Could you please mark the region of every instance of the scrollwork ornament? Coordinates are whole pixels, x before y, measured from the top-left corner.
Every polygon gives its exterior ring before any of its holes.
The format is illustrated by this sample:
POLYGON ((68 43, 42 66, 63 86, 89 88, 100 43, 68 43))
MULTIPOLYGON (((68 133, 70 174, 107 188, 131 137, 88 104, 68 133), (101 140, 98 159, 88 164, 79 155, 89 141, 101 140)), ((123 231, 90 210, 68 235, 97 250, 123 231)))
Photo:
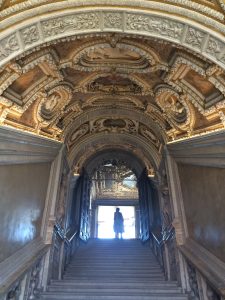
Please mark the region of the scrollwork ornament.
POLYGON ((186 44, 190 45, 200 50, 202 46, 203 38, 204 40, 205 35, 204 33, 194 28, 190 27, 186 36, 185 43, 186 41, 186 44))
POLYGON ((83 137, 87 134, 88 134, 90 129, 89 124, 83 124, 82 126, 73 132, 72 133, 69 138, 67 142, 67 145, 69 149, 76 141, 77 143, 79 139, 83 137))
POLYGON ((191 295, 193 300, 200 300, 199 291, 198 283, 197 278, 196 270, 191 264, 187 263, 187 269, 189 278, 189 282, 191 290, 191 295))
POLYGON ((104 27, 107 28, 122 29, 123 23, 123 17, 122 13, 105 13, 104 16, 104 27))
POLYGON ((19 43, 15 33, 12 35, 2 40, 0 44, 0 60, 2 60, 6 58, 11 54, 20 49, 19 43))
POLYGON ((220 57, 219 60, 220 61, 223 63, 225 63, 225 50, 224 48, 223 52, 220 57))
POLYGON ((37 107, 37 118, 42 124, 42 126, 46 126, 56 124, 58 119, 64 108, 69 102, 71 100, 72 94, 71 90, 69 87, 60 85, 53 88, 47 93, 41 93, 40 95, 40 99, 39 103, 37 107))
POLYGON ((36 295, 38 291, 40 279, 40 275, 41 267, 42 260, 39 260, 36 264, 31 271, 30 281, 28 291, 28 295, 27 299, 29 300, 33 300, 36 299, 36 295))
POLYGON ((100 17, 98 13, 83 13, 81 14, 73 15, 69 15, 64 17, 60 17, 41 22, 43 23, 42 24, 43 30, 45 37, 51 37, 55 35, 59 35, 66 32, 70 32, 75 30, 78 31, 90 29, 94 29, 99 28, 100 22, 100 17))
POLYGON ((35 25, 28 27, 21 30, 22 39, 23 39, 25 45, 29 45, 34 43, 38 41, 40 38, 40 37, 37 26, 35 25))
POLYGON ((172 124, 181 129, 187 128, 189 125, 191 120, 190 118, 191 116, 189 107, 186 102, 184 97, 183 97, 176 92, 170 88, 165 86, 166 87, 161 87, 157 89, 156 96, 156 101, 163 111, 165 115, 171 123, 172 124))
POLYGON ((221 42, 216 39, 212 37, 210 37, 208 41, 208 43, 205 51, 211 55, 215 57, 219 56, 219 55, 221 52, 223 48, 223 46, 221 42))
POLYGON ((140 124, 139 127, 140 134, 144 137, 152 142, 157 149, 160 147, 160 142, 154 133, 146 126, 142 124, 140 124))
POLYGON ((181 23, 164 19, 162 18, 151 17, 135 14, 127 14, 127 23, 126 25, 128 30, 143 31, 150 32, 154 32, 162 36, 167 36, 171 38, 180 40, 181 37, 183 32, 184 27, 181 23))
POLYGON ((128 133, 133 134, 138 132, 138 126, 139 126, 138 122, 129 119, 111 118, 102 118, 90 122, 90 132, 93 133, 103 132, 118 133, 128 133))

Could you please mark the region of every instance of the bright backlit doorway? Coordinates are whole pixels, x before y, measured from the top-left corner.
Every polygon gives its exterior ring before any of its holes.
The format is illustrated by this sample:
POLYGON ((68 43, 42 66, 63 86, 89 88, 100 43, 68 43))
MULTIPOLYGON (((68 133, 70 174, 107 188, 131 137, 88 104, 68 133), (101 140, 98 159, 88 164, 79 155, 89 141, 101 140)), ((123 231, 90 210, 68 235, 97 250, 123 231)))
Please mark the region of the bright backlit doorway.
POLYGON ((115 234, 113 230, 113 225, 114 213, 117 207, 119 207, 120 211, 123 215, 124 219, 124 229, 123 238, 126 239, 130 239, 135 238, 135 208, 132 206, 99 206, 98 209, 98 219, 97 223, 98 227, 98 231, 97 237, 100 238, 114 238, 115 234))

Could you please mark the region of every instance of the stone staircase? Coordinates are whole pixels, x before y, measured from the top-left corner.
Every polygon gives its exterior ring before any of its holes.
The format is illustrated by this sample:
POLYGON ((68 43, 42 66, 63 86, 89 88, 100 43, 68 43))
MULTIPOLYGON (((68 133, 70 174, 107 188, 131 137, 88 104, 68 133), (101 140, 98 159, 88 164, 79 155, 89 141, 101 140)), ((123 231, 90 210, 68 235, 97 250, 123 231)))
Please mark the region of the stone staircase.
POLYGON ((188 296, 182 293, 181 288, 178 287, 176 282, 171 282, 165 281, 163 273, 149 247, 143 246, 139 240, 90 240, 87 245, 82 245, 78 250, 74 258, 71 262, 64 275, 63 280, 52 280, 52 281, 47 291, 41 294, 41 299, 50 300, 56 299, 70 300, 68 299, 81 300, 138 300, 187 300, 188 296))

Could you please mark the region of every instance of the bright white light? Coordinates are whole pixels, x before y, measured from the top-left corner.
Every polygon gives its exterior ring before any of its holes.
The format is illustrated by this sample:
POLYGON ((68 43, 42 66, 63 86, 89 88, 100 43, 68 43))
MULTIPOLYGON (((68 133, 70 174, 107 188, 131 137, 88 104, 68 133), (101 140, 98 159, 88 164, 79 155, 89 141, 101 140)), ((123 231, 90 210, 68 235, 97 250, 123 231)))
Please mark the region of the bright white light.
POLYGON ((120 211, 123 215, 124 219, 124 229, 123 238, 126 239, 130 239, 135 238, 135 212, 134 207, 130 206, 99 206, 98 213, 98 238, 114 238, 115 234, 113 230, 114 213, 117 207, 119 207, 120 211))

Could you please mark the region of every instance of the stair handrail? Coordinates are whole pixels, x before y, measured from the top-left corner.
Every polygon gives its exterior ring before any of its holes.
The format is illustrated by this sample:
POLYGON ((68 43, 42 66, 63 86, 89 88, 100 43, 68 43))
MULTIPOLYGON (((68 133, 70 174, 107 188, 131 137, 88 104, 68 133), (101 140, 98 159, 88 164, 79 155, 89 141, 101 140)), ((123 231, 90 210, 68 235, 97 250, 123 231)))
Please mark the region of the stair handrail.
MULTIPOLYGON (((225 266, 220 274, 216 274, 214 269, 214 274, 211 272, 213 271, 205 266, 202 261, 199 265, 199 258, 195 255, 195 251, 190 249, 194 248, 194 243, 192 247, 193 248, 188 248, 186 244, 182 246, 178 246, 178 250, 181 254, 184 260, 187 267, 187 271, 189 278, 190 291, 187 292, 194 297, 198 297, 198 294, 202 293, 202 291, 205 287, 206 291, 205 292, 208 298, 206 299, 225 299, 225 279, 220 280, 219 276, 223 273, 224 275, 225 266), (201 283, 204 282, 203 286, 200 286, 201 283), (212 281, 212 273, 214 277, 212 281), (202 278, 200 279, 196 278, 202 278)), ((159 239, 152 229, 151 233, 153 244, 153 249, 157 258, 158 258, 160 264, 164 268, 163 260, 161 256, 163 251, 163 248, 170 240, 175 238, 175 227, 171 224, 161 231, 161 238, 159 239), (155 249, 158 248, 158 250, 155 249)), ((202 250, 202 254, 205 252, 202 250)), ((215 266, 212 268, 215 269, 215 266)), ((189 242, 190 245, 190 239, 189 242)))
MULTIPOLYGON (((41 274, 41 265, 43 265, 50 246, 41 243, 39 248, 37 245, 35 252, 30 251, 30 256, 24 262, 24 266, 19 267, 12 273, 7 274, 0 286, 0 299, 18 299, 24 295, 21 294, 27 292, 27 299, 35 299, 35 295, 36 290, 40 288, 38 286, 41 274), (23 290, 22 286, 26 281, 27 291, 23 290)), ((23 253, 23 248, 17 251, 23 253)), ((4 263, 9 261, 10 257, 9 256, 4 263)))
POLYGON ((224 278, 225 270, 225 264, 217 258, 210 254, 205 255, 208 251, 203 247, 198 245, 194 240, 188 239, 188 245, 187 243, 181 246, 178 246, 178 249, 182 255, 186 265, 187 269, 188 276, 192 278, 189 280, 191 292, 195 297, 197 294, 202 293, 202 288, 199 284, 204 281, 205 282, 206 292, 208 299, 225 299, 225 276, 224 278), (201 257, 197 254, 196 246, 201 249, 201 257), (191 248, 189 245, 191 242, 191 248))

